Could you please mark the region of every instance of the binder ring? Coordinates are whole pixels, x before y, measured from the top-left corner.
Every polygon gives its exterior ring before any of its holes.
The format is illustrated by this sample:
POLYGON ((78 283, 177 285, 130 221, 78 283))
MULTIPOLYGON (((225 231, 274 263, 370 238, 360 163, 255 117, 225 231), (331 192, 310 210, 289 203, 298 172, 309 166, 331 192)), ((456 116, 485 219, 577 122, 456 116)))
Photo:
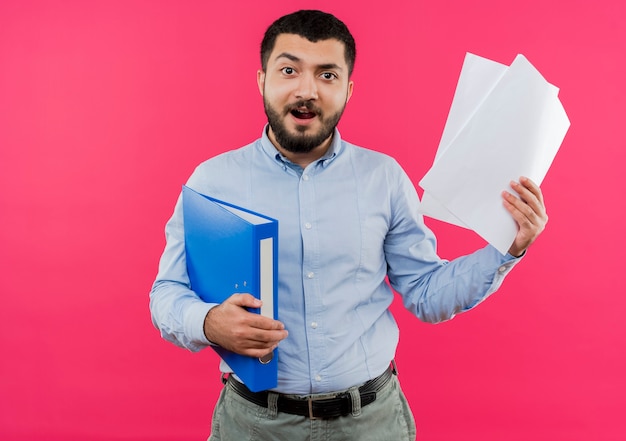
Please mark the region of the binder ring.
POLYGON ((262 357, 258 357, 260 358, 258 359, 261 364, 267 364, 271 362, 273 358, 273 352, 270 352, 262 357))

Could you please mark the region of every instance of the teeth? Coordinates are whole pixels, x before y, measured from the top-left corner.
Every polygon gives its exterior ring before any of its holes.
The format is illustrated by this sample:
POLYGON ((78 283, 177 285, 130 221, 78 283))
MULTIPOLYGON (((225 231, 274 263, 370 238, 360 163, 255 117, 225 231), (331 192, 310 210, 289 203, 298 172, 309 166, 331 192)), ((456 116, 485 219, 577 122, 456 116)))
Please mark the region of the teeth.
POLYGON ((311 110, 306 107, 302 107, 300 108, 296 108, 292 109, 291 113, 295 116, 300 119, 308 119, 313 118, 317 115, 316 114, 313 110, 311 110))

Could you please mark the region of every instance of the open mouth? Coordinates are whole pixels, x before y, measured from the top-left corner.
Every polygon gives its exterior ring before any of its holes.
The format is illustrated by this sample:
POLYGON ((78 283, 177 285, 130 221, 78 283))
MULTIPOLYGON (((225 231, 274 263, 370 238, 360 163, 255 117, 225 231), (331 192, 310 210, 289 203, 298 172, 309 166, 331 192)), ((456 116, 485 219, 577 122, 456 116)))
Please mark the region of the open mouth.
POLYGON ((297 108, 299 109, 294 109, 290 112, 295 118, 300 119, 306 120, 314 118, 317 114, 307 108, 297 108))

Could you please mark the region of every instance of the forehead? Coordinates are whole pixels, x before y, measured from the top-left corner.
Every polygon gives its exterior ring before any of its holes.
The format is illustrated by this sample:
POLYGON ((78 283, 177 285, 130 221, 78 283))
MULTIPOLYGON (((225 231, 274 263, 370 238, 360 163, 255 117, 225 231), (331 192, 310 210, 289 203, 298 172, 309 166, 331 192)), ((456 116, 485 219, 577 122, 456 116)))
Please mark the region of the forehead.
POLYGON ((343 68, 347 69, 347 64, 345 58, 345 45, 340 40, 334 39, 319 40, 314 42, 295 34, 280 34, 276 39, 274 47, 268 59, 268 63, 275 63, 279 62, 284 58, 295 57, 301 62, 314 65, 324 65, 333 64, 343 68))

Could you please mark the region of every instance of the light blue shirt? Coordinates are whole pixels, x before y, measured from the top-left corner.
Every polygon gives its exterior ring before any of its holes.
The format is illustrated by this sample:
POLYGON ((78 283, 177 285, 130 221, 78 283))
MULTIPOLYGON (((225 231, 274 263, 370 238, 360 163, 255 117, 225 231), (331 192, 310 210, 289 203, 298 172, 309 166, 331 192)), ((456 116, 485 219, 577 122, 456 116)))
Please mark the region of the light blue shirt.
MULTIPOLYGON (((352 145, 342 140, 337 129, 327 154, 303 169, 284 158, 271 143, 264 130, 262 138, 245 147, 219 155, 199 165, 186 184, 199 192, 267 215, 279 220, 279 244, 278 319, 284 323, 289 335, 278 347, 279 382, 276 391, 294 394, 324 393, 343 390, 380 375, 393 359, 398 341, 398 327, 389 309, 395 290, 401 295, 406 308, 424 322, 438 323, 476 306, 500 286, 505 276, 519 259, 502 255, 490 246, 449 262, 437 257, 435 237, 418 212, 419 198, 411 181, 395 160, 384 154, 352 145)), ((167 243, 159 265, 159 271, 150 295, 152 318, 164 338, 180 346, 197 351, 210 345, 203 332, 204 317, 213 305, 205 303, 191 290, 186 265, 181 202, 180 197, 166 228, 167 243)), ((222 362, 221 370, 229 368, 222 362)))

